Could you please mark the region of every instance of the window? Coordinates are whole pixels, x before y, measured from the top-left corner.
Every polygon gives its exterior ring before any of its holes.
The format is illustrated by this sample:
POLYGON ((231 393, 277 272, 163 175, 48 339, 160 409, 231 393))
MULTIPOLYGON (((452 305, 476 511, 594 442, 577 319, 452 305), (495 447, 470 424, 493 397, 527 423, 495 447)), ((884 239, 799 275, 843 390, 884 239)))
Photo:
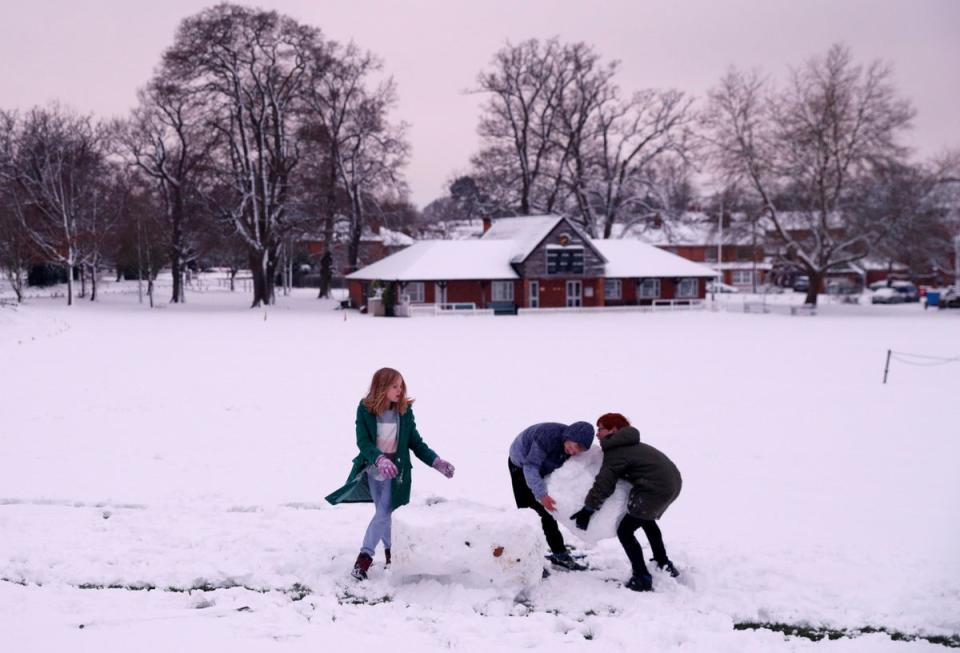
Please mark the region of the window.
POLYGON ((582 306, 582 282, 578 280, 568 280, 566 283, 566 307, 578 307, 582 306))
POLYGON ((497 302, 514 302, 514 283, 511 281, 492 281, 492 301, 497 302))
POLYGON ((547 255, 547 274, 583 274, 584 270, 584 248, 574 246, 570 247, 554 246, 548 246, 546 253, 547 255))
POLYGON ((718 253, 717 248, 713 247, 706 247, 704 253, 704 262, 718 262, 718 253))
POLYGON ((654 299, 660 297, 660 279, 643 279, 638 282, 638 293, 640 298, 647 299, 654 299))
POLYGON ((622 284, 620 279, 606 279, 604 282, 604 298, 607 300, 618 300, 622 298, 622 284))
POLYGON ((733 285, 739 285, 748 286, 753 284, 753 270, 733 270, 731 280, 733 285))
POLYGON ((410 303, 424 303, 425 299, 425 291, 423 282, 409 282, 404 285, 403 294, 408 295, 410 303))
POLYGON ((679 281, 677 293, 677 298, 686 298, 697 297, 699 294, 699 281, 695 278, 684 278, 679 281))

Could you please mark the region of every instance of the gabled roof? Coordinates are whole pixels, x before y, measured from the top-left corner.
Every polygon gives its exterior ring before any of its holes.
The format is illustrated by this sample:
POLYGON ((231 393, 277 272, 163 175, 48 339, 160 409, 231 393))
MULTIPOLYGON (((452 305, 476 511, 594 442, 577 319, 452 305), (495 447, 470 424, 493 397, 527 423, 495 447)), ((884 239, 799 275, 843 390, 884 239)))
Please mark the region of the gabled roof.
MULTIPOLYGON (((511 263, 523 263, 530 255, 557 226, 561 222, 566 222, 570 229, 578 234, 588 246, 593 246, 591 239, 573 223, 562 216, 556 215, 539 215, 497 219, 486 233, 482 236, 482 240, 509 240, 515 244, 515 253, 511 259, 511 263)), ((594 247, 598 255, 602 258, 603 254, 594 247)))
POLYGON ((420 241, 413 245, 350 274, 345 278, 354 280, 417 281, 471 280, 486 279, 515 279, 519 277, 509 263, 516 245, 510 240, 484 240, 420 241))
POLYGON ((613 240, 593 240, 593 244, 606 257, 605 278, 681 277, 714 277, 718 274, 708 267, 681 257, 649 244, 636 240, 617 239, 613 240))

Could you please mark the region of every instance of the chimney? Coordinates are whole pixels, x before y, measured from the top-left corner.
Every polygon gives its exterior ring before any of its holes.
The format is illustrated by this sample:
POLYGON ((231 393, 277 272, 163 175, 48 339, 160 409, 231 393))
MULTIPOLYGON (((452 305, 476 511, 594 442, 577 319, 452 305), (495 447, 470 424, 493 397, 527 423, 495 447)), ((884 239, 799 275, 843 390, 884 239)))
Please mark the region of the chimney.
POLYGON ((489 217, 483 217, 482 221, 483 229, 483 234, 486 234, 492 226, 492 219, 489 217))
POLYGON ((381 229, 381 223, 379 219, 376 219, 371 222, 371 231, 376 235, 380 235, 381 229))

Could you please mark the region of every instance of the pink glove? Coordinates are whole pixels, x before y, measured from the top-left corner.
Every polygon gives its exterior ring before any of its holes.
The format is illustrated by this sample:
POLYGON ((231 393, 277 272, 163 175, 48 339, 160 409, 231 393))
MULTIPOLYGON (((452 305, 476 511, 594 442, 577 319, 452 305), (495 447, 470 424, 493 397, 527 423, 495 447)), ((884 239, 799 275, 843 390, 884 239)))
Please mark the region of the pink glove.
POLYGON ((454 466, 450 463, 438 457, 432 463, 433 467, 447 478, 452 478, 455 470, 454 466))
POLYGON ((376 459, 375 464, 380 475, 382 475, 387 480, 392 479, 397 476, 398 470, 395 464, 388 458, 382 454, 376 459))

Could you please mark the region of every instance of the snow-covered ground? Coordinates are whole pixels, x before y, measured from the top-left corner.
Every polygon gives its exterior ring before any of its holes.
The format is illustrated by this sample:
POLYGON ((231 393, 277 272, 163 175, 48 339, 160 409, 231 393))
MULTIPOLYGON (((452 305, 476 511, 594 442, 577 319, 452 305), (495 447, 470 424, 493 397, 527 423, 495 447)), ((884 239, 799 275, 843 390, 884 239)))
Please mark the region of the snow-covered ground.
POLYGON ((5 651, 224 650, 486 650, 885 651, 944 650, 928 640, 895 641, 883 632, 815 642, 769 630, 737 630, 734 624, 761 623, 855 632, 868 627, 960 643, 960 396, 960 363, 927 367, 893 362, 888 385, 881 385, 886 349, 948 357, 960 354, 960 313, 901 306, 824 306, 816 317, 718 311, 380 319, 337 310, 306 290, 265 309, 250 310, 248 293, 191 293, 185 306, 140 307, 134 294, 104 292, 100 302, 64 307, 62 299, 34 299, 20 309, 0 308, 0 636, 5 651), (660 522, 669 553, 683 572, 679 582, 656 573, 654 594, 636 594, 618 586, 630 571, 617 542, 578 543, 592 568, 582 573, 555 573, 533 589, 468 587, 436 580, 396 580, 377 563, 368 584, 359 587, 347 578, 372 508, 366 505, 327 506, 321 498, 344 482, 354 450, 354 409, 376 367, 400 368, 416 401, 418 427, 429 444, 458 467, 452 481, 415 462, 412 508, 441 499, 507 510, 512 506, 506 451, 516 433, 534 421, 594 421, 602 412, 622 411, 640 428, 644 440, 668 453, 684 475, 684 491, 660 522))

